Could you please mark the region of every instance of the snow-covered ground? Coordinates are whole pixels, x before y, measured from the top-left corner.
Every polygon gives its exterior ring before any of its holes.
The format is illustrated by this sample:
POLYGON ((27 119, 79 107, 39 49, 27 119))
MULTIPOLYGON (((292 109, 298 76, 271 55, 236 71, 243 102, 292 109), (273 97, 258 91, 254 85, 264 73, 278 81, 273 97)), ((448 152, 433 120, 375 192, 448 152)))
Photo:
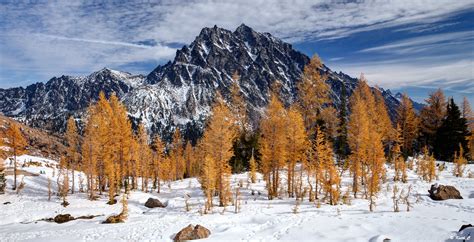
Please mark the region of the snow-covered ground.
MULTIPOLYGON (((383 191, 378 195, 376 211, 368 212, 368 201, 363 199, 353 199, 351 205, 343 205, 331 206, 323 203, 319 209, 307 200, 299 205, 298 212, 294 214, 295 200, 287 198, 268 201, 261 175, 258 184, 247 184, 247 174, 233 175, 231 181, 234 188, 241 179, 243 183, 241 190, 242 203, 240 213, 234 213, 234 207, 215 207, 212 214, 200 215, 199 210, 203 207, 204 199, 198 180, 194 178, 171 182, 171 190, 167 184, 162 185, 162 193, 131 192, 129 200, 129 219, 123 224, 101 224, 107 216, 121 212, 121 204, 106 205, 107 197, 105 193, 98 201, 88 201, 85 193, 77 193, 68 197, 70 204, 66 209, 60 205, 61 201, 55 195, 49 202, 47 187, 49 176, 51 179, 53 191, 56 191, 56 177, 58 172, 44 165, 55 164, 55 161, 29 156, 21 156, 19 162, 36 161, 43 163, 42 167, 24 167, 23 170, 40 175, 24 177, 25 187, 18 195, 10 190, 13 176, 8 176, 7 194, 0 196, 0 241, 30 240, 41 241, 101 240, 116 241, 140 241, 144 240, 171 241, 175 233, 189 224, 201 224, 211 231, 209 241, 339 241, 381 241, 386 238, 396 241, 450 241, 456 238, 460 225, 474 223, 474 178, 453 178, 451 164, 447 164, 447 169, 439 175, 437 183, 455 186, 465 199, 459 200, 433 201, 428 196, 429 183, 420 180, 413 171, 409 171, 409 180, 408 184, 396 183, 400 190, 412 185, 413 189, 411 199, 413 206, 410 212, 406 212, 406 206, 401 203, 399 213, 393 212, 392 193, 392 171, 388 172, 388 183, 383 185, 383 191), (36 220, 52 217, 69 212, 74 217, 85 215, 101 215, 89 220, 77 220, 62 224, 36 220), (143 205, 149 197, 157 198, 169 205, 165 208, 148 209, 143 205), (187 212, 185 208, 185 194, 190 195, 191 210, 187 212)), ((343 180, 343 190, 350 184, 350 179, 346 173, 343 180)), ((467 169, 474 170, 474 165, 468 165, 467 169)), ((19 182, 23 176, 19 176, 19 182)), ((474 240, 472 235, 470 241, 474 240)))

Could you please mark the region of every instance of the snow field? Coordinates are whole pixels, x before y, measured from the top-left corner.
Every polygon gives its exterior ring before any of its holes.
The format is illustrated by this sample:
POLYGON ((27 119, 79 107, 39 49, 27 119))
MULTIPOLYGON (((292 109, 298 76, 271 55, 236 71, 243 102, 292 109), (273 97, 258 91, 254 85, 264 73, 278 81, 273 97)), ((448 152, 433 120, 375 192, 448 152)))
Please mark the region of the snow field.
MULTIPOLYGON (((387 182, 378 196, 376 209, 372 213, 368 211, 368 201, 364 199, 353 199, 350 205, 331 206, 323 203, 320 208, 306 200, 299 205, 297 214, 293 212, 296 202, 291 197, 268 201, 265 185, 259 173, 257 184, 247 184, 248 173, 236 174, 231 176, 232 193, 242 179, 240 213, 234 213, 234 206, 214 207, 212 214, 201 215, 200 211, 204 205, 204 195, 196 178, 192 178, 171 182, 171 189, 163 182, 161 194, 136 191, 131 192, 129 198, 129 219, 123 224, 101 224, 109 215, 120 213, 121 204, 107 205, 107 193, 103 194, 98 201, 88 201, 86 193, 78 193, 68 196, 69 206, 65 208, 60 205, 60 199, 55 195, 48 201, 47 183, 50 177, 53 192, 58 191, 56 182, 58 171, 44 165, 55 165, 56 161, 30 156, 20 156, 19 167, 26 161, 39 161, 43 167, 25 167, 21 169, 39 176, 24 176, 25 188, 18 194, 10 190, 13 176, 7 176, 8 190, 5 195, 0 195, 0 241, 32 240, 37 241, 75 241, 79 240, 124 241, 171 241, 175 234, 189 224, 200 224, 212 231, 207 241, 382 241, 387 237, 395 241, 457 241, 457 232, 461 225, 474 222, 474 178, 453 178, 451 163, 439 176, 439 180, 433 182, 455 186, 465 199, 459 200, 433 201, 429 198, 427 192, 431 184, 420 180, 414 171, 408 171, 409 180, 406 184, 392 182, 393 172, 389 167, 387 174, 387 182), (394 183, 401 190, 413 186, 410 201, 414 204, 410 212, 406 212, 406 204, 400 204, 400 213, 393 212, 392 191, 394 183), (89 220, 77 220, 62 224, 36 220, 52 217, 69 212, 74 217, 85 215, 102 215, 89 220), (147 209, 144 204, 149 197, 154 197, 167 204, 166 208, 147 209), (185 211, 185 194, 189 195, 190 212, 185 211)), ((344 172, 342 183, 342 194, 352 182, 348 172, 344 172)), ((76 171, 76 183, 83 174, 76 171)), ((474 165, 470 164, 466 170, 474 170, 474 165)), ((281 186, 285 186, 285 179, 283 173, 281 186)), ((21 181, 23 176, 19 176, 17 181, 21 181)))

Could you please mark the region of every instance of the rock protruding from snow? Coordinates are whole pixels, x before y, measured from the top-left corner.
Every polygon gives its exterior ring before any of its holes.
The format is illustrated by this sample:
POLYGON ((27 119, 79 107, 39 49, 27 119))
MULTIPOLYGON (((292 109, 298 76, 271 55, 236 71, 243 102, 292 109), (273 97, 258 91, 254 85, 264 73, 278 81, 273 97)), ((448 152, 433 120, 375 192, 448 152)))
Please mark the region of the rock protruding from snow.
POLYGON ((194 225, 190 224, 188 226, 184 228, 179 232, 178 232, 174 238, 174 241, 177 242, 192 240, 194 240, 208 238, 210 234, 210 231, 206 228, 200 225, 192 226, 194 225))
POLYGON ((460 232, 467 228, 474 227, 472 224, 465 224, 467 225, 462 225, 458 232, 460 232))
POLYGON ((457 199, 463 199, 460 193, 454 186, 433 184, 428 192, 429 192, 430 196, 433 200, 438 200, 457 199))
POLYGON ((451 240, 446 240, 449 241, 460 241, 473 242, 474 240, 474 227, 467 227, 462 230, 459 231, 455 237, 451 240))
POLYGON ((145 207, 150 208, 165 208, 166 206, 157 199, 153 198, 150 198, 146 201, 145 206, 145 207))
POLYGON ((54 222, 59 223, 57 224, 65 223, 70 221, 75 220, 75 218, 69 214, 60 214, 54 217, 54 222))

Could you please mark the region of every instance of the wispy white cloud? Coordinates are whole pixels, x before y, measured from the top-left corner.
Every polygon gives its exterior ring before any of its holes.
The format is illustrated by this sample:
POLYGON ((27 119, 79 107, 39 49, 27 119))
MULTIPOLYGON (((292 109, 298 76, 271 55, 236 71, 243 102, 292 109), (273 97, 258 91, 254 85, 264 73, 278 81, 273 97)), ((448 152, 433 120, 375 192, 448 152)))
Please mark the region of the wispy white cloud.
MULTIPOLYGON (((259 31, 269 32, 289 42, 298 42, 319 39, 332 39, 344 37, 360 32, 410 24, 428 26, 457 12, 474 7, 474 1, 447 1, 410 0, 388 1, 384 0, 356 1, 294 0, 290 1, 241 0, 237 1, 225 0, 221 1, 203 0, 186 1, 182 0, 164 0, 160 1, 96 1, 6 2, 0 3, 0 48, 1 53, 0 64, 4 70, 13 70, 26 67, 32 70, 42 70, 40 74, 45 79, 50 75, 68 73, 89 72, 104 66, 119 67, 138 62, 152 62, 161 63, 173 57, 175 49, 168 46, 175 43, 186 44, 193 40, 202 27, 216 25, 229 29, 234 29, 243 22, 259 31), (144 40, 152 40, 158 44, 152 46, 140 44, 144 40)), ((5 76, 4 71, 0 75, 5 76)))
POLYGON ((434 89, 441 88, 451 90, 455 90, 460 93, 468 95, 474 95, 474 68, 473 70, 474 63, 472 59, 467 59, 443 63, 436 60, 436 56, 429 61, 421 62, 408 59, 401 59, 397 61, 386 62, 382 61, 372 62, 367 62, 352 64, 343 64, 336 67, 353 76, 359 76, 361 72, 366 76, 371 84, 376 84, 386 88, 398 89, 408 87, 432 88, 434 89))
POLYGON ((446 48, 453 45, 460 45, 468 46, 473 43, 474 39, 474 31, 461 31, 459 32, 455 32, 436 34, 430 35, 411 38, 384 45, 368 48, 359 51, 362 52, 379 52, 404 53, 410 53, 426 51, 428 49, 432 49, 436 47, 446 48))

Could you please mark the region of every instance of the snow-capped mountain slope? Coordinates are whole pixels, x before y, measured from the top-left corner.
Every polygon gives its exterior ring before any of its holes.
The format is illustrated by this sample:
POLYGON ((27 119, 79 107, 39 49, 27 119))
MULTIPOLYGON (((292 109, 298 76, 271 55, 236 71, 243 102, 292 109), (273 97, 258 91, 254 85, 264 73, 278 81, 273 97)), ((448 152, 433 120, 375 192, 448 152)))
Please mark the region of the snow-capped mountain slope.
MULTIPOLYGON (((239 85, 248 105, 251 121, 256 124, 268 101, 270 85, 277 79, 282 83, 284 99, 288 104, 294 101, 296 94, 296 86, 301 76, 303 68, 309 61, 309 57, 293 49, 291 45, 280 40, 267 33, 259 33, 242 24, 234 32, 216 27, 203 29, 192 43, 177 51, 174 60, 156 68, 147 77, 108 69, 104 69, 84 77, 63 76, 49 80, 46 84, 39 83, 23 88, 0 89, 0 110, 3 114, 23 120, 30 125, 58 131, 62 130, 69 115, 80 116, 90 102, 97 100, 99 92, 104 91, 108 96, 114 91, 128 108, 130 115, 135 122, 142 122, 154 133, 158 133, 167 138, 175 127, 181 127, 186 138, 194 138, 202 129, 217 91, 221 93, 225 98, 229 98, 232 74, 236 72, 240 75, 239 85)), ((326 74, 332 89, 332 97, 335 104, 339 104, 342 86, 345 86, 349 97, 359 80, 350 77, 341 72, 337 73, 324 66, 320 71, 326 74)), ((390 92, 382 91, 391 115, 400 102, 390 92)))
POLYGON ((5 115, 19 119, 35 127, 39 127, 56 131, 60 131, 64 126, 65 122, 69 115, 82 113, 92 101, 96 101, 101 90, 107 93, 114 92, 121 96, 144 83, 145 77, 140 75, 133 75, 129 73, 116 71, 105 68, 86 76, 76 77, 68 76, 54 77, 45 83, 38 83, 30 85, 25 88, 21 87, 8 89, 0 89, 0 110, 5 115))

